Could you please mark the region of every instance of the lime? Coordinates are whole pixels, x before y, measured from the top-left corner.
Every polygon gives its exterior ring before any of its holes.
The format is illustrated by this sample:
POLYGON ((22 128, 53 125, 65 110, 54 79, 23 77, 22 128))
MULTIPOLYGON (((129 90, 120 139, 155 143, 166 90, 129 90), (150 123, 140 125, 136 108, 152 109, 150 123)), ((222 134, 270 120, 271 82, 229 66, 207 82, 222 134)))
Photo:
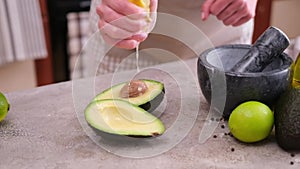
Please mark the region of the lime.
POLYGON ((0 122, 5 118, 8 112, 9 108, 9 104, 5 96, 0 92, 0 122))
POLYGON ((228 123, 230 131, 234 137, 243 142, 247 142, 248 143, 260 141, 268 137, 273 127, 274 119, 274 115, 273 113, 268 106, 260 102, 256 101, 249 101, 241 104, 234 109, 230 115, 228 123))

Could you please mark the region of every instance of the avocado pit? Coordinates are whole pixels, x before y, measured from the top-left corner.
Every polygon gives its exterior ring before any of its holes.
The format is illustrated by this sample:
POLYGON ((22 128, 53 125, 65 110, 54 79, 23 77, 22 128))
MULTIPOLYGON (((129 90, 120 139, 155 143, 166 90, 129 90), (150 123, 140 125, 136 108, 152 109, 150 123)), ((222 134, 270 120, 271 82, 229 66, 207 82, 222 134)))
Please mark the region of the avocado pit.
POLYGON ((120 96, 123 98, 133 98, 143 95, 148 89, 148 88, 145 82, 141 80, 133 80, 129 82, 130 83, 125 84, 123 88, 122 88, 120 92, 120 96))

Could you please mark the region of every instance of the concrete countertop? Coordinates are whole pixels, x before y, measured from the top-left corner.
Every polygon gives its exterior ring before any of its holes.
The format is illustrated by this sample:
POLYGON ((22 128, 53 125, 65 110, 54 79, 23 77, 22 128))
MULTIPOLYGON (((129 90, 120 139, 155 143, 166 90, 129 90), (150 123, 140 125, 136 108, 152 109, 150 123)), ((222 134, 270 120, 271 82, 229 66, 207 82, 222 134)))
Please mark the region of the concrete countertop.
POLYGON ((103 75, 93 78, 89 78, 55 84, 24 91, 6 94, 11 105, 9 113, 6 119, 0 123, 0 169, 78 169, 85 168, 92 169, 96 168, 111 169, 117 168, 128 169, 141 168, 145 169, 162 168, 166 169, 219 168, 299 168, 300 164, 300 154, 283 151, 276 143, 273 132, 267 140, 254 144, 242 144, 227 134, 229 131, 226 123, 222 119, 213 134, 203 145, 198 142, 199 135, 207 115, 209 106, 203 97, 197 83, 196 74, 196 60, 187 61, 186 67, 180 68, 176 62, 163 65, 153 70, 146 70, 137 76, 144 78, 152 78, 164 82, 166 91, 165 103, 161 107, 163 113, 159 116, 166 126, 167 130, 165 134, 156 138, 135 138, 111 136, 96 132, 87 125, 83 117, 84 108, 97 93, 116 83, 127 80, 134 75, 134 72, 125 72, 103 75))

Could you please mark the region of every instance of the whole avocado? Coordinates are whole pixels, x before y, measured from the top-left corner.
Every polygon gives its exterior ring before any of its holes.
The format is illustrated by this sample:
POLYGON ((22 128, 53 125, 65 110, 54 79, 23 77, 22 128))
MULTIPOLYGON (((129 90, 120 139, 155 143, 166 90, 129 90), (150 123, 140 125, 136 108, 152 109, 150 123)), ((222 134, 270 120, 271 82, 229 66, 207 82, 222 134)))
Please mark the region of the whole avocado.
POLYGON ((290 88, 283 94, 281 96, 278 101, 278 102, 275 107, 275 133, 277 142, 279 146, 286 150, 300 150, 300 89, 294 88, 290 88))

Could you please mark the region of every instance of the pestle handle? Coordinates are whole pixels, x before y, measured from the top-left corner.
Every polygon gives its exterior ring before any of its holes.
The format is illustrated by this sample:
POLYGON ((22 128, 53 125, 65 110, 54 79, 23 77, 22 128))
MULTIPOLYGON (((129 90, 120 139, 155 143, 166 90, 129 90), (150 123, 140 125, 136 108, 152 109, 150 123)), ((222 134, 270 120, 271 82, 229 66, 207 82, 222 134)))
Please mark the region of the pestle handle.
POLYGON ((238 72, 242 73, 247 72, 260 72, 277 57, 289 46, 290 42, 286 34, 277 28, 273 27, 269 27, 257 40, 252 46, 246 54, 231 70, 233 72, 238 72))

